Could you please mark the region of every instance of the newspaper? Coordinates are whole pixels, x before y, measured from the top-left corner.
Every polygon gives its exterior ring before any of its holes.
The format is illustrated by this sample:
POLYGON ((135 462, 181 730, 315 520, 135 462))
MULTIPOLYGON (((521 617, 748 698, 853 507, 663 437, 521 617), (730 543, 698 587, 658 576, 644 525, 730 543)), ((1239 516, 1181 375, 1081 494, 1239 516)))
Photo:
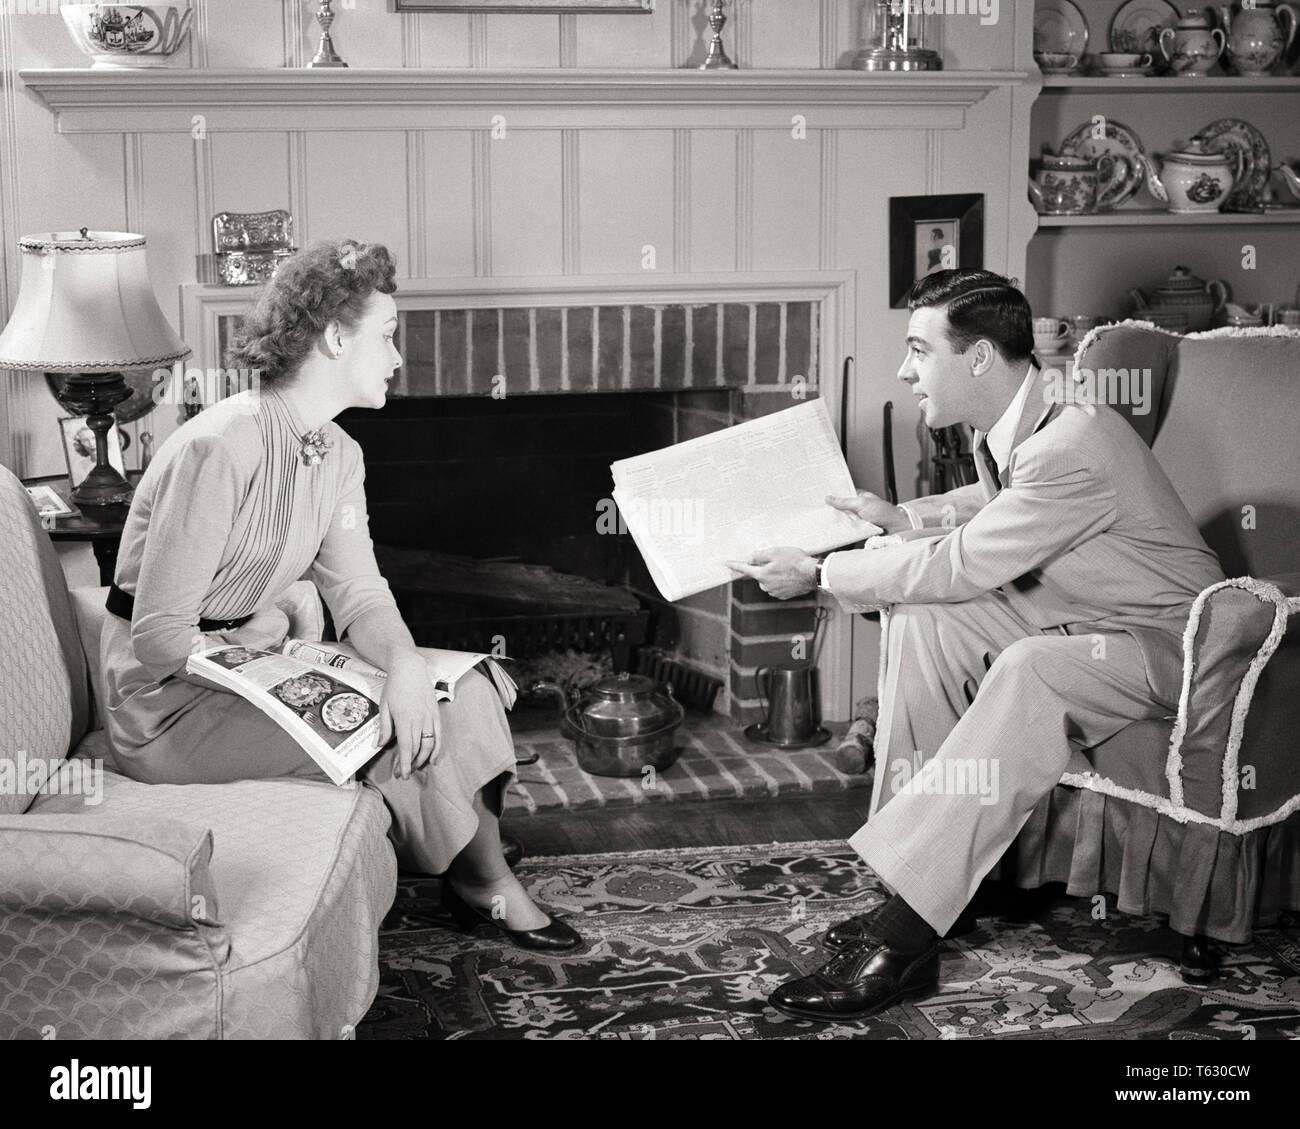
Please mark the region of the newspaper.
MULTIPOLYGON (((335 785, 345 784, 381 749, 379 708, 387 673, 361 659, 353 647, 340 643, 325 643, 288 639, 279 652, 224 644, 192 654, 187 661, 186 671, 240 696, 277 721, 316 762, 335 785)), ((508 709, 513 706, 518 690, 513 680, 490 655, 419 648, 425 658, 438 700, 454 700, 455 683, 480 661, 508 709)))
POLYGON ((828 505, 826 496, 855 496, 856 489, 840 449, 824 401, 817 398, 797 406, 644 455, 624 459, 612 464, 615 502, 661 594, 670 602, 736 580, 725 560, 746 561, 758 549, 785 546, 817 554, 884 532, 879 527, 828 505))

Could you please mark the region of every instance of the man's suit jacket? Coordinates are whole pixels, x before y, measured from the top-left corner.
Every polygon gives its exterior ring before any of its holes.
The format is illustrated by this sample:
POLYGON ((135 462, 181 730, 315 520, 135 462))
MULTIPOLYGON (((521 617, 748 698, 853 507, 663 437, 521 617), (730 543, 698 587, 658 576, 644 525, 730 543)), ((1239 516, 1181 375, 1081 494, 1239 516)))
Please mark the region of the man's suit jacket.
MULTIPOLYGON (((1181 642, 1192 600, 1203 588, 1224 578, 1220 565, 1153 455, 1129 423, 1110 406, 1047 402, 1036 387, 1028 396, 1015 433, 1010 459, 998 482, 979 456, 975 460, 980 482, 906 504, 925 528, 900 545, 833 553, 826 564, 825 584, 848 611, 884 604, 960 602, 1000 588, 1018 614, 1041 630, 1065 625, 1070 633, 1126 631, 1139 641, 1152 688, 1163 702, 1176 705, 1182 678, 1181 642)), ((976 431, 977 450, 985 437, 976 431)))

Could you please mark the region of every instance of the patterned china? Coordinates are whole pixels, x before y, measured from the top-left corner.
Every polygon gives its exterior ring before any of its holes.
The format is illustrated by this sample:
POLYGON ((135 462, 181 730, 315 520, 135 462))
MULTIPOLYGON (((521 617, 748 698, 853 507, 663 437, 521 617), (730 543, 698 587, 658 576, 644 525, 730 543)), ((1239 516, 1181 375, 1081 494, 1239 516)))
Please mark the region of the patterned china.
POLYGON ((1028 189, 1030 198, 1039 214, 1052 215, 1077 215, 1093 212, 1096 208, 1099 178, 1097 163, 1093 160, 1075 156, 1054 156, 1044 151, 1036 180, 1030 179, 1028 189))
POLYGON ((1119 52, 1159 54, 1159 39, 1163 29, 1175 27, 1180 17, 1180 11, 1167 0, 1130 0, 1118 9, 1112 19, 1109 31, 1109 44, 1111 51, 1119 52))
POLYGON ((1069 0, 1039 0, 1034 6, 1033 25, 1033 48, 1035 52, 1064 53, 1082 56, 1086 49, 1089 34, 1087 22, 1078 7, 1069 0))
POLYGON ((1212 27, 1204 13, 1192 10, 1180 19, 1175 27, 1162 27, 1159 36, 1160 52, 1174 75, 1203 76, 1212 68, 1222 54, 1225 43, 1225 34, 1220 28, 1212 27))
POLYGON ((1173 214, 1186 214, 1218 211, 1234 185, 1237 158, 1225 152, 1211 151, 1198 141, 1166 155, 1158 171, 1152 159, 1142 155, 1151 194, 1173 214))
POLYGON ((1269 0, 1249 0, 1239 6, 1234 16, 1231 5, 1220 8, 1223 27, 1227 34, 1225 57, 1235 71, 1243 75, 1268 73, 1289 48, 1296 34, 1297 16, 1295 9, 1284 3, 1275 5, 1269 0))
POLYGON ((1079 63, 1079 56, 1074 54, 1058 52, 1035 52, 1034 57, 1040 68, 1044 74, 1068 74, 1075 70, 1079 63))
MULTIPOLYGON (((1202 280, 1184 266, 1177 266, 1161 284, 1152 290, 1150 298, 1143 300, 1149 310, 1182 312, 1185 316, 1188 330, 1195 332, 1210 328, 1215 314, 1225 306, 1228 296, 1227 285, 1219 280, 1202 280)), ((1129 292, 1136 299, 1136 292, 1129 292)))
POLYGON ((135 4, 93 3, 64 5, 59 10, 69 32, 78 45, 92 60, 92 67, 98 69, 152 67, 165 66, 167 58, 176 52, 184 42, 189 31, 193 13, 189 2, 179 3, 135 4))
POLYGON ((1225 118, 1211 123, 1199 131, 1192 140, 1210 151, 1236 154, 1236 177, 1222 210, 1230 212, 1260 212, 1263 206, 1263 194, 1270 177, 1272 162, 1269 146, 1260 131, 1248 122, 1240 119, 1225 118))
POLYGON ((1139 138, 1129 127, 1112 118, 1106 118, 1104 126, 1091 120, 1082 124, 1066 137, 1060 148, 1061 156, 1077 157, 1097 162, 1098 177, 1096 210, 1101 211, 1116 208, 1137 193, 1146 174, 1142 160, 1143 148, 1139 138))

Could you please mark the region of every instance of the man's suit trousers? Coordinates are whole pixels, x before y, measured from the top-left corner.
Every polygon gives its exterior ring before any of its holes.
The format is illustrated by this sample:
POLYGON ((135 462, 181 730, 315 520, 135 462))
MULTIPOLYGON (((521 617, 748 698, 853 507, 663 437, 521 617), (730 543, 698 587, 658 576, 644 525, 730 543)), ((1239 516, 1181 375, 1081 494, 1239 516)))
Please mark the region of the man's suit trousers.
POLYGON ((1133 720, 1165 716, 1174 706, 1156 699, 1137 642, 1128 634, 1057 628, 1042 632, 1015 613, 999 591, 964 602, 896 605, 887 615, 884 677, 876 746, 876 775, 870 820, 848 841, 869 866, 940 934, 945 933, 1012 842, 1039 801, 1058 783, 1074 748, 1097 745, 1133 720))

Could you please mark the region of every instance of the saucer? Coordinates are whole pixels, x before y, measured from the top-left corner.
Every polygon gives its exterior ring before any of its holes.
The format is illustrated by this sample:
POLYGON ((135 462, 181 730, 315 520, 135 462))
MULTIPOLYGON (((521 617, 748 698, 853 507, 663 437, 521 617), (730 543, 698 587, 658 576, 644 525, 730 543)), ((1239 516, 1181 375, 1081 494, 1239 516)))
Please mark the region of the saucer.
POLYGON ((1100 77, 1123 78, 1152 77, 1156 74, 1154 66, 1143 68, 1106 68, 1099 65, 1094 68, 1094 73, 1100 77))

